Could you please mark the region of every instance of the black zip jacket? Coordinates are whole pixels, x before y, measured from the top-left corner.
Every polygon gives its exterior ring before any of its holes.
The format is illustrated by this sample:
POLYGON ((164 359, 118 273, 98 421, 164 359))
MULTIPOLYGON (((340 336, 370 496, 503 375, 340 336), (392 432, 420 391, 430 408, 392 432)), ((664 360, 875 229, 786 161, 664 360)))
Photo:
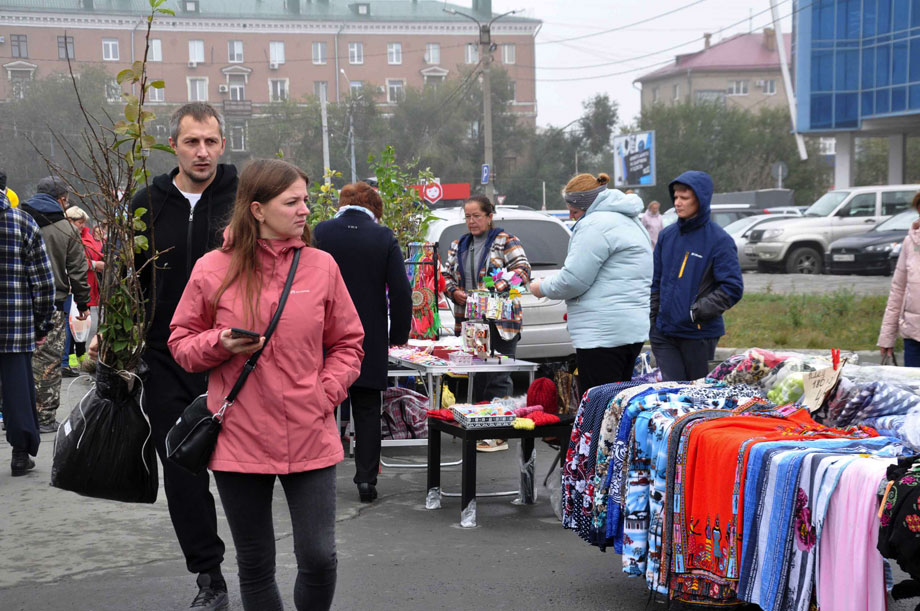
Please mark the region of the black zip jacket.
POLYGON ((236 168, 228 164, 219 164, 214 181, 204 190, 192 216, 190 204, 172 182, 179 169, 155 177, 149 188, 140 190, 132 200, 132 212, 139 208, 148 210, 142 217, 148 227, 142 234, 149 239, 149 249, 135 256, 135 264, 138 268, 146 263, 154 251, 161 253, 156 260, 156 295, 152 295, 153 282, 153 263, 149 264, 142 270, 141 281, 145 296, 148 317, 154 315, 146 339, 147 346, 165 351, 170 333, 169 325, 196 261, 207 252, 221 246, 223 230, 229 221, 236 195, 238 181, 236 168))

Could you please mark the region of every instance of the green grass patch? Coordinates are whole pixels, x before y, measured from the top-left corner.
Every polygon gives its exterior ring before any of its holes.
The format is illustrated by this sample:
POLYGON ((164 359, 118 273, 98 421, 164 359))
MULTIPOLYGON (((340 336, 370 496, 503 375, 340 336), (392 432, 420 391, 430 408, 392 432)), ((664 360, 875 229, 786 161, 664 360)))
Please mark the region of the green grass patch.
MULTIPOLYGON (((746 294, 741 301, 724 315, 726 334, 720 341, 721 346, 743 348, 751 347, 862 350, 875 350, 881 324, 888 296, 857 296, 847 291, 823 295, 746 294)), ((902 349, 900 339, 897 348, 902 349)))

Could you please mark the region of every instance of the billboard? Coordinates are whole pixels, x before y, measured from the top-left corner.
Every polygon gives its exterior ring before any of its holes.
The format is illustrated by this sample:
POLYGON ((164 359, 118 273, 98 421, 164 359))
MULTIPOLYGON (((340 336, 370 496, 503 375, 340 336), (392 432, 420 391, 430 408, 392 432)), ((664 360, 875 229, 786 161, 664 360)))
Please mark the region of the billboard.
POLYGON ((641 187, 651 187, 656 185, 655 156, 655 131, 648 131, 614 136, 614 169, 613 186, 618 189, 641 187))

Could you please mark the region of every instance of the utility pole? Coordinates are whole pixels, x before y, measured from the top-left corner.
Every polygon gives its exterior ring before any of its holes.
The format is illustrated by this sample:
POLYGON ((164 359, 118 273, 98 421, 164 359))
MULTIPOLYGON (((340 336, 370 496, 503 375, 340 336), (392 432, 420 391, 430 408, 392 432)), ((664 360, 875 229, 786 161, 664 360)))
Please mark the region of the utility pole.
MULTIPOLYGON (((327 115, 327 107, 326 92, 321 90, 321 113, 323 154, 324 176, 330 168, 329 145, 329 139, 327 115)), ((330 177, 326 176, 324 182, 328 185, 331 181, 330 177)))
MULTIPOLYGON (((355 152, 354 130, 353 121, 355 96, 350 93, 348 102, 349 124, 350 161, 351 165, 351 183, 357 183, 356 173, 355 152)), ((340 69, 340 71, 345 78, 346 82, 350 82, 344 68, 340 69)))
POLYGON ((489 22, 484 24, 474 17, 456 10, 444 8, 444 11, 450 14, 463 16, 473 21, 477 24, 479 31, 480 60, 482 64, 483 121, 484 143, 484 163, 488 165, 490 174, 489 181, 485 186, 485 194, 490 200, 494 200, 494 181, 492 177, 494 174, 492 132, 492 107, 490 73, 490 67, 492 59, 492 52, 494 47, 491 40, 491 25, 503 17, 520 12, 516 10, 512 10, 492 18, 489 22))

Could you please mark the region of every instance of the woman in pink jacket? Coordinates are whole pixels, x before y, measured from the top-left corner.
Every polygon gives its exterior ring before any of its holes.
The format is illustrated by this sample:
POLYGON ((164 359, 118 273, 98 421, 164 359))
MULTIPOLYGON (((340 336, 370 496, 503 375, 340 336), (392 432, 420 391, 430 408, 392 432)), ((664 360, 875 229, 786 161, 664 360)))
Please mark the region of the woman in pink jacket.
POLYGON ((221 249, 208 253, 196 263, 171 323, 170 349, 177 362, 189 372, 209 372, 208 405, 215 412, 237 379, 247 358, 266 341, 230 337, 233 326, 263 333, 275 311, 296 249, 302 253, 290 294, 278 324, 259 361, 227 413, 210 463, 237 551, 241 592, 244 609, 263 611, 283 608, 275 577, 275 544, 271 506, 275 478, 280 479, 290 510, 298 572, 294 590, 296 609, 328 609, 333 601, 337 564, 334 533, 335 509, 335 465, 344 458, 334 412, 361 371, 363 328, 334 259, 323 251, 309 247, 307 176, 293 165, 277 159, 252 161, 241 173, 234 210, 221 249))
MULTIPOLYGON (((888 301, 881 328, 878 344, 883 357, 893 355, 894 346, 898 335, 904 338, 904 365, 910 367, 920 367, 920 222, 914 222, 906 238, 904 239, 893 276, 888 301)), ((920 213, 920 192, 912 200, 912 207, 920 213)))

